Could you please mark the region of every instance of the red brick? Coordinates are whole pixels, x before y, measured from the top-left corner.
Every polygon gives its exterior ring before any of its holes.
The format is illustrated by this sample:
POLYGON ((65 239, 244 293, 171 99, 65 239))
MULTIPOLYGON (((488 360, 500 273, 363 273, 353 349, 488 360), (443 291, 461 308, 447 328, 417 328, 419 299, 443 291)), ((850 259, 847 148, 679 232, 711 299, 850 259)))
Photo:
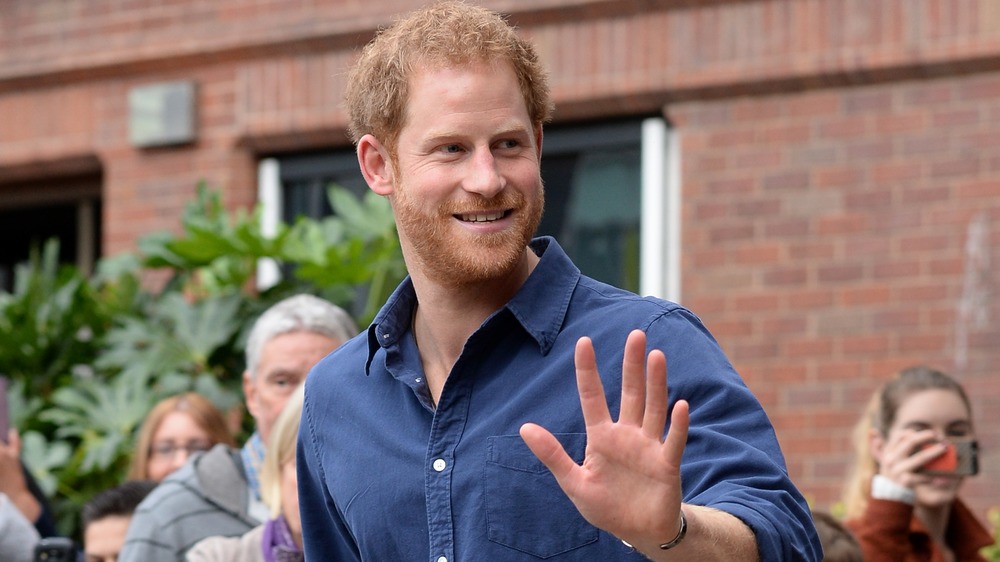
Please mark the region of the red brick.
POLYGON ((756 245, 734 249, 733 252, 733 261, 738 264, 759 265, 775 263, 779 261, 781 257, 781 250, 779 246, 772 244, 766 245, 756 245))
POLYGON ((783 347, 783 355, 793 358, 800 357, 808 357, 813 359, 828 356, 833 352, 833 346, 830 340, 826 338, 819 339, 815 338, 811 339, 799 338, 795 339, 787 338, 783 347))
POLYGON ((844 304, 849 306, 864 305, 868 306, 888 303, 892 295, 892 288, 888 285, 869 285, 871 286, 853 287, 846 287, 841 292, 840 299, 844 304))
POLYGON ((804 285, 808 278, 808 273, 806 269, 801 267, 776 267, 764 273, 764 285, 771 286, 804 285))
POLYGON ((778 175, 766 176, 761 180, 761 185, 764 190, 797 190, 807 187, 809 183, 809 173, 802 171, 791 171, 793 172, 783 173, 778 175))
POLYGON ((846 337, 841 340, 841 350, 847 355, 863 355, 884 354, 889 351, 889 339, 887 335, 883 334, 873 334, 873 335, 846 337))
POLYGON ((810 231, 810 225, 808 221, 804 219, 788 219, 782 217, 769 221, 765 226, 764 234, 768 237, 779 238, 790 238, 797 239, 809 233, 810 231))
POLYGON ((895 261, 893 262, 886 262, 874 264, 872 268, 872 277, 876 279, 895 278, 909 279, 919 274, 921 270, 921 266, 919 262, 915 261, 895 261))
POLYGON ((840 360, 836 361, 826 361, 817 367, 817 379, 824 382, 844 380, 857 380, 865 375, 862 363, 858 360, 840 360))
POLYGON ((800 310, 803 308, 822 309, 832 305, 834 301, 832 292, 828 289, 816 288, 818 289, 802 290, 794 291, 786 289, 782 290, 783 299, 787 304, 787 308, 800 310))
POLYGON ((906 352, 931 353, 944 351, 947 344, 939 335, 899 335, 899 351, 906 352))

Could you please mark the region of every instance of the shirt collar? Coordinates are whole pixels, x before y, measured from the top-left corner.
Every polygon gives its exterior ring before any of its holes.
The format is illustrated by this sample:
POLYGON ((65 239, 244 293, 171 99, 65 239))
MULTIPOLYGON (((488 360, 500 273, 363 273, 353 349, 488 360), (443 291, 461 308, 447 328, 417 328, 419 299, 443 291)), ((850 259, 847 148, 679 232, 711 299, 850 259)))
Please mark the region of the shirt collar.
MULTIPOLYGON (((554 238, 546 236, 533 239, 529 246, 541 259, 525 283, 505 306, 538 344, 543 356, 550 350, 563 324, 571 297, 581 276, 580 272, 554 238)), ((396 289, 379 312, 368 329, 368 356, 366 364, 366 374, 370 374, 370 366, 378 349, 395 344, 402 335, 409 331, 416 297, 411 279, 407 277, 396 289)))
POLYGON ((532 240, 530 247, 541 259, 525 283, 506 306, 527 332, 536 340, 543 355, 548 353, 563 325, 570 301, 581 276, 580 270, 575 266, 564 251, 552 237, 540 237, 532 240))

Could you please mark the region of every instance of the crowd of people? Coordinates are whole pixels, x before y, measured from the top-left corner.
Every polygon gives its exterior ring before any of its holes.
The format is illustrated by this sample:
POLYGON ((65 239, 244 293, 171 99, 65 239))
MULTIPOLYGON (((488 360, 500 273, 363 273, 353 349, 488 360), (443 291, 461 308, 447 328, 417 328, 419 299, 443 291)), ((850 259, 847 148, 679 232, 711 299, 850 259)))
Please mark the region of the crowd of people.
MULTIPOLYGON (((247 344, 243 391, 256 432, 239 448, 225 417, 207 399, 188 392, 154 406, 139 431, 128 481, 93 498, 83 510, 83 555, 87 561, 154 562, 258 561, 537 560, 983 561, 978 551, 993 539, 958 496, 963 480, 974 473, 974 415, 961 385, 943 372, 921 366, 903 371, 879 388, 859 421, 857 462, 845 499, 845 521, 812 510, 789 477, 773 426, 701 320, 678 304, 630 293, 585 277, 551 237, 533 238, 545 204, 540 169, 544 125, 553 107, 535 48, 494 11, 448 0, 420 9, 376 34, 349 76, 346 99, 361 172, 372 190, 390 201, 409 274, 362 334, 344 309, 305 294, 280 301, 254 322, 247 344)), ((31 545, 53 533, 51 513, 19 459, 16 431, 0 450, 0 560, 31 560, 31 545)))

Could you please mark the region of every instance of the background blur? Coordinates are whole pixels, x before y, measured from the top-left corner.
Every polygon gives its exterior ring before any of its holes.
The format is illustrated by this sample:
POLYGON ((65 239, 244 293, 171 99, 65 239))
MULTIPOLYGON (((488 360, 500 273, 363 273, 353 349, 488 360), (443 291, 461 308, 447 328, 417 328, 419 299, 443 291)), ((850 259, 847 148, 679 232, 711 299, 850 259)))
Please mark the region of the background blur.
MULTIPOLYGON (((955 375, 970 390, 982 451, 982 474, 968 482, 963 495, 979 515, 1000 503, 1000 108, 1000 1, 980 0, 496 0, 480 3, 505 13, 538 47, 550 74, 557 110, 546 131, 543 170, 548 200, 542 232, 558 236, 586 273, 630 289, 678 300, 704 319, 774 421, 793 478, 816 507, 829 510, 838 499, 851 457, 850 432, 873 388, 902 367, 924 362, 955 375)), ((341 104, 345 69, 378 27, 422 3, 415 0, 0 0, 0 288, 11 289, 14 265, 25 260, 33 243, 59 237, 62 260, 89 272, 101 257, 134 250, 140 238, 156 231, 178 231, 182 212, 201 181, 217 189, 231 211, 260 204, 266 221, 330 213, 324 190, 331 181, 363 194, 341 104)))

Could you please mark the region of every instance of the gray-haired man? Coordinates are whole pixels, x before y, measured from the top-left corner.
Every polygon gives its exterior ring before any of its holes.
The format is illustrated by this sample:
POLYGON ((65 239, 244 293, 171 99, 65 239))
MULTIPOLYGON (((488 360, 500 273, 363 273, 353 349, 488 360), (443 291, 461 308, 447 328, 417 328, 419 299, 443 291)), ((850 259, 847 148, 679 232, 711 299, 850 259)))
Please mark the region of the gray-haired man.
POLYGON ((234 536, 243 534, 267 518, 267 512, 260 500, 257 478, 258 468, 273 423, 296 387, 303 382, 311 367, 331 351, 358 333, 355 323, 344 310, 322 299, 309 295, 296 295, 273 305, 257 320, 249 336, 246 352, 247 369, 242 377, 247 409, 255 419, 256 430, 241 451, 220 445, 203 454, 196 456, 169 477, 142 502, 132 520, 120 558, 121 562, 182 562, 188 549, 201 539, 210 536, 234 536))

